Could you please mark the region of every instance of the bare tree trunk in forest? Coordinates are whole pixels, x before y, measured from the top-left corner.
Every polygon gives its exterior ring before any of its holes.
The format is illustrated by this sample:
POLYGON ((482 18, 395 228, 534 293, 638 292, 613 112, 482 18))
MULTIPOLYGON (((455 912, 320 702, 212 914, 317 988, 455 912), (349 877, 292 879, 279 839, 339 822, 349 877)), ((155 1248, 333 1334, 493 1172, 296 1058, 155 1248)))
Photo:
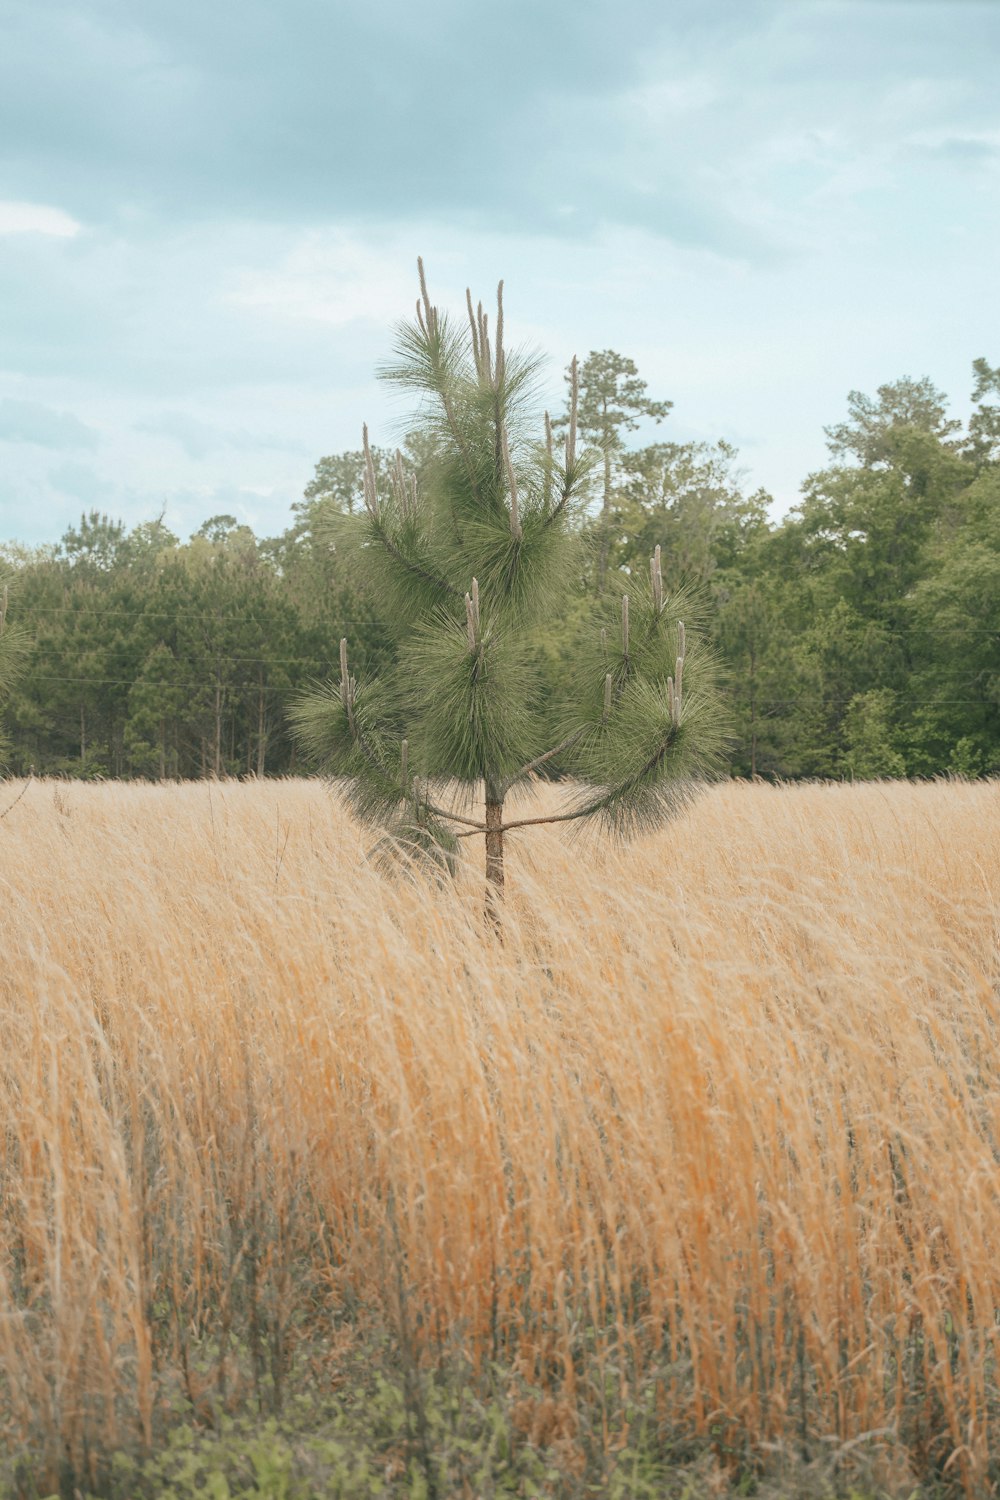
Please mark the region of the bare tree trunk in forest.
POLYGON ((258 681, 258 724, 256 773, 258 777, 263 777, 265 766, 266 738, 265 700, 263 673, 260 673, 258 681))
POLYGON ((756 703, 756 655, 751 647, 750 658, 750 702, 751 724, 751 777, 756 779, 757 771, 757 726, 756 703))
POLYGON ((213 773, 216 778, 221 777, 222 759, 222 687, 218 675, 215 682, 214 699, 214 731, 213 754, 213 773))

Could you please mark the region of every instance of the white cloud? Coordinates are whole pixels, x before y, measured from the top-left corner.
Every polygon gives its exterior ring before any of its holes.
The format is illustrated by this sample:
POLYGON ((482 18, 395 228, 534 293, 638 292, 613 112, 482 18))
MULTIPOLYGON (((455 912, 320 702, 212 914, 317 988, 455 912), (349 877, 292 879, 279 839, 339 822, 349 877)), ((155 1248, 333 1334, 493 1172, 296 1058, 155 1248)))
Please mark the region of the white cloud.
POLYGON ((624 91, 620 98, 624 111, 633 113, 639 124, 646 128, 661 128, 671 124, 679 117, 708 109, 721 99, 720 83, 703 73, 696 73, 686 77, 655 79, 624 91))
POLYGON ((15 200, 0 200, 0 235, 24 233, 34 233, 63 238, 72 238, 80 232, 82 225, 62 210, 51 206, 15 200))
POLYGON ((228 301, 241 307, 259 310, 285 319, 341 326, 361 320, 371 320, 381 324, 392 322, 413 303, 415 277, 409 254, 404 260, 398 253, 338 230, 306 233, 273 268, 242 269, 235 274, 228 301))

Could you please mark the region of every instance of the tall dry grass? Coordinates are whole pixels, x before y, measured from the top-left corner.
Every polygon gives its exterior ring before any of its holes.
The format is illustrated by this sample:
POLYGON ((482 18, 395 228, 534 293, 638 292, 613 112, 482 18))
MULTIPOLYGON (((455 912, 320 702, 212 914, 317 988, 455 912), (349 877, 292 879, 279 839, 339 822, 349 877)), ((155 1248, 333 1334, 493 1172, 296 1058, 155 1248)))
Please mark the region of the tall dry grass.
POLYGON ((335 1378, 337 1330, 374 1312, 417 1357, 449 1343, 477 1362, 508 1360, 566 1404, 610 1405, 652 1381, 661 1431, 749 1449, 878 1443, 914 1476, 947 1471, 975 1491, 1000 1446, 995 1350, 1000 1304, 1000 786, 994 785, 720 786, 664 833, 623 851, 540 827, 511 838, 508 917, 502 945, 484 926, 477 850, 456 886, 384 877, 364 860, 370 840, 318 783, 170 786, 33 784, 0 827, 0 1106, 3 1118, 0 1289, 0 1429, 12 1446, 80 1465, 89 1451, 149 1441, 178 1391, 194 1404, 238 1399, 249 1381, 276 1401, 298 1359, 335 1378))

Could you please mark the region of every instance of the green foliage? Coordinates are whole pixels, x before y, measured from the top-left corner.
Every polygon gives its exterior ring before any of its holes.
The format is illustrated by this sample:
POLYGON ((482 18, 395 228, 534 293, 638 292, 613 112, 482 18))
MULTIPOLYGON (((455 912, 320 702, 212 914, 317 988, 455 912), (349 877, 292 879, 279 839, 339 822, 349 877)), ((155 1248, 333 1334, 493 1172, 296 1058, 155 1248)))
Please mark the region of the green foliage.
POLYGON ((748 497, 743 492, 735 448, 724 442, 715 443, 655 444, 622 456, 622 482, 614 498, 611 562, 620 568, 644 568, 649 554, 658 543, 662 547, 664 584, 671 590, 687 583, 707 583, 718 570, 739 566, 754 536, 766 531, 768 495, 759 491, 748 497))
MULTIPOLYGON (((735 449, 725 443, 655 443, 629 451, 625 439, 669 404, 650 402, 632 361, 612 350, 591 354, 578 373, 577 433, 593 445, 576 456, 569 496, 563 499, 564 467, 531 427, 536 360, 508 353, 502 391, 470 374, 471 324, 462 367, 462 334, 442 327, 440 368, 420 356, 408 374, 414 330, 401 335, 396 372, 421 395, 425 420, 407 434, 400 457, 371 446, 379 515, 365 507, 365 449, 323 457, 285 533, 259 540, 233 516, 212 516, 184 543, 158 518, 132 528, 92 510, 53 547, 0 549, 13 594, 9 621, 0 641, 0 765, 16 773, 161 778, 296 771, 302 745, 330 766, 340 762, 321 693, 297 740, 290 731, 289 705, 330 673, 337 640, 347 635, 361 704, 378 710, 385 761, 379 819, 424 841, 433 815, 420 797, 386 812, 401 785, 400 740, 407 732, 418 779, 456 762, 471 774, 478 736, 503 777, 516 772, 548 733, 550 745, 572 732, 581 706, 603 717, 602 626, 616 640, 621 593, 639 621, 650 554, 658 543, 668 612, 711 641, 731 733, 733 773, 770 776, 996 774, 1000 766, 999 675, 1000 366, 974 361, 973 414, 960 436, 940 394, 927 380, 886 383, 872 398, 851 392, 846 420, 829 428, 836 464, 807 477, 797 508, 769 522, 767 495, 747 491, 735 449), (471 577, 477 577, 488 640, 474 681, 462 656, 471 577), (511 535, 507 467, 495 443, 498 403, 518 488, 520 539, 511 535), (416 701, 439 692, 458 720, 420 727, 416 701), (449 377, 457 381, 450 418, 440 399, 449 377)), ((567 772, 587 750, 591 774, 607 774, 615 735, 626 764, 633 750, 616 721, 540 767, 567 772)), ((636 696, 629 700, 652 757, 658 739, 636 696)), ((644 669, 654 683, 674 671, 668 658, 644 669)), ((692 726, 697 701, 689 694, 684 716, 692 726)), ((679 740, 668 757, 680 776, 679 740)), ((566 433, 569 411, 553 425, 566 433)))
POLYGON ((942 441, 959 428, 961 423, 946 418, 947 398, 927 377, 917 380, 905 378, 879 386, 876 400, 854 389, 848 396, 848 420, 825 428, 831 454, 836 458, 851 455, 865 468, 891 461, 891 433, 903 428, 913 428, 942 441))
MULTIPOLYGON (((582 1365, 577 1397, 535 1386, 512 1368, 497 1363, 476 1375, 465 1362, 443 1355, 433 1370, 408 1368, 393 1345, 373 1338, 361 1346, 333 1384, 310 1379, 304 1363, 280 1414, 263 1414, 246 1401, 208 1416, 180 1403, 161 1419, 151 1452, 135 1443, 108 1453, 97 1436, 84 1473, 62 1465, 61 1492, 90 1500, 345 1500, 440 1500, 465 1494, 491 1500, 510 1495, 547 1500, 687 1500, 756 1494, 775 1500, 872 1500, 886 1491, 865 1484, 865 1453, 854 1443, 810 1463, 777 1449, 766 1465, 708 1435, 698 1440, 665 1427, 656 1406, 669 1370, 657 1372, 636 1389, 626 1390, 595 1362, 582 1365)), ((45 1471, 37 1456, 0 1455, 0 1500, 58 1500, 44 1485, 45 1471)), ((932 1499, 933 1489, 908 1490, 909 1500, 932 1499)))
POLYGON ((907 620, 913 641, 917 731, 915 769, 923 773, 945 770, 994 774, 1000 769, 1000 485, 1000 470, 993 468, 980 473, 964 495, 960 522, 939 535, 928 554, 928 566, 907 600, 907 620))
MULTIPOLYGON (((316 465, 314 477, 305 488, 303 501, 292 506, 293 514, 302 515, 317 510, 353 513, 363 508, 365 457, 362 449, 322 457, 316 465)), ((426 466, 434 455, 434 445, 426 433, 416 430, 407 434, 403 446, 403 453, 408 466, 421 482, 426 466)), ((394 459, 388 450, 372 446, 371 451, 377 481, 382 488, 388 483, 394 459)))
POLYGON ((388 645, 342 565, 306 531, 260 545, 248 529, 216 516, 184 546, 158 521, 129 531, 92 514, 59 547, 13 557, 16 592, 17 639, 22 668, 7 697, 4 720, 12 770, 80 776, 146 776, 156 778, 287 771, 294 763, 284 706, 305 681, 329 670, 328 640, 350 622, 363 652, 377 661, 388 645))
POLYGON ((973 372, 975 379, 972 399, 976 409, 970 419, 966 451, 978 468, 1000 462, 1000 366, 991 367, 983 357, 973 361, 973 372))
MULTIPOLYGON (((9 586, 0 580, 0 706, 24 670, 29 653, 26 632, 8 624, 9 586)), ((0 739, 0 748, 4 748, 0 739)))
POLYGON ((411 742, 418 763, 432 780, 475 783, 487 773, 497 785, 513 779, 519 766, 537 750, 538 723, 527 702, 531 668, 525 637, 505 628, 503 619, 493 619, 484 608, 476 650, 471 650, 467 626, 444 611, 436 611, 415 627, 405 657, 405 677, 399 683, 400 705, 404 722, 413 726, 411 742))
MULTIPOLYGON (((562 617, 576 592, 581 563, 578 521, 598 451, 576 454, 577 432, 597 420, 598 365, 614 386, 623 371, 592 355, 593 386, 581 400, 574 361, 564 455, 556 457, 549 425, 545 441, 531 433, 538 359, 504 346, 502 283, 492 341, 487 316, 468 299, 469 326, 461 330, 430 304, 420 269, 423 298, 416 323, 399 325, 394 359, 382 371, 383 378, 422 398, 425 463, 420 481, 399 452, 383 485, 365 429, 364 514, 330 510, 322 524, 377 601, 396 642, 396 662, 375 686, 353 678, 344 642, 339 687, 307 693, 292 711, 303 747, 329 772, 350 778, 352 803, 360 814, 402 832, 439 828, 484 785, 488 816, 542 759, 591 784, 569 817, 598 817, 620 833, 663 820, 677 805, 678 793, 720 763, 724 731, 711 671, 698 649, 686 659, 679 599, 664 596, 658 550, 649 585, 625 578, 620 650, 607 660, 599 625, 590 644, 571 643, 556 714, 540 663, 545 632, 562 617), (636 623, 630 640, 627 615, 631 598, 636 623)), ((614 422, 624 424, 643 402, 632 378, 618 394, 614 422)))
POLYGON ((1000 595, 997 469, 953 441, 941 396, 926 382, 900 382, 880 389, 880 404, 853 405, 856 466, 840 466, 809 476, 801 505, 779 524, 749 537, 732 564, 712 580, 720 601, 718 645, 730 678, 738 725, 737 769, 787 776, 927 775, 956 770, 992 774, 1000 764, 997 658, 1000 595))
MULTIPOLYGON (((624 448, 622 433, 636 429, 644 416, 658 422, 668 415, 673 406, 672 401, 654 401, 647 396, 647 384, 639 375, 635 362, 613 350, 590 351, 579 372, 578 424, 580 432, 589 437, 604 451, 624 448)), ((569 427, 569 414, 554 423, 557 431, 569 427)), ((571 395, 574 376, 571 368, 566 374, 566 382, 571 395)))
POLYGON ((575 360, 565 376, 571 394, 567 412, 553 424, 556 431, 575 427, 599 449, 602 457, 603 482, 600 520, 597 529, 597 591, 603 594, 607 579, 613 527, 612 514, 614 474, 624 452, 624 434, 637 429, 642 418, 659 423, 668 415, 674 404, 670 401, 654 401, 647 396, 647 384, 639 375, 634 361, 613 350, 591 351, 578 374, 575 360), (572 414, 569 408, 577 398, 572 394, 579 387, 578 410, 572 414))
POLYGON ((848 704, 844 719, 844 733, 845 743, 844 768, 849 777, 861 779, 904 776, 906 770, 905 759, 898 746, 898 715, 893 694, 889 689, 881 688, 854 695, 848 704))

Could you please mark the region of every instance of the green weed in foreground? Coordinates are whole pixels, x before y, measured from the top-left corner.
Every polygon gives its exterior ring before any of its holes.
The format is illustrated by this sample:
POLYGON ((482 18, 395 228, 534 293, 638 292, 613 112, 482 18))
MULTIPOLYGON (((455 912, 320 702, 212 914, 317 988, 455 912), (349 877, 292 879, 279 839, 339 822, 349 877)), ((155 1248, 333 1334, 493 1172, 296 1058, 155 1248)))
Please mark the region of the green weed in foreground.
POLYGON ((771 1500, 932 1500, 940 1491, 915 1485, 893 1471, 892 1452, 875 1440, 869 1450, 800 1454, 776 1450, 766 1467, 715 1442, 666 1432, 657 1420, 655 1380, 625 1404, 615 1398, 617 1382, 595 1368, 584 1383, 591 1396, 574 1404, 528 1383, 509 1368, 495 1366, 478 1377, 462 1362, 417 1372, 395 1346, 378 1339, 355 1351, 333 1379, 321 1383, 302 1374, 278 1415, 261 1409, 273 1405, 273 1391, 263 1390, 232 1412, 220 1398, 164 1405, 151 1453, 137 1445, 114 1453, 91 1452, 81 1473, 65 1463, 53 1490, 51 1469, 36 1469, 27 1450, 0 1464, 0 1500, 308 1500, 318 1496, 349 1500, 399 1496, 420 1500, 485 1500, 505 1496, 559 1500, 691 1500, 743 1496, 771 1500))

